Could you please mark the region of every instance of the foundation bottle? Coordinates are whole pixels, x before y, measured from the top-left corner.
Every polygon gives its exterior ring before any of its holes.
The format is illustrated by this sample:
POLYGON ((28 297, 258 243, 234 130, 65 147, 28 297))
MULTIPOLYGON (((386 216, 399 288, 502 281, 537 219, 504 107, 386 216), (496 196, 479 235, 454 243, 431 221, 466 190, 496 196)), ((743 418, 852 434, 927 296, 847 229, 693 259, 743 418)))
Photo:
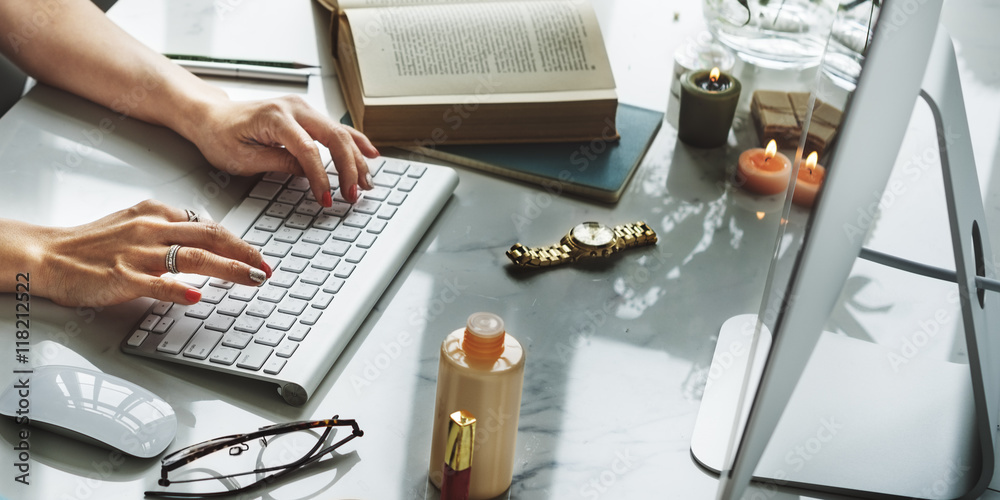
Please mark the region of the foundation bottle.
POLYGON ((429 478, 436 487, 441 488, 442 470, 448 438, 449 415, 462 409, 474 415, 477 421, 473 449, 475 464, 471 473, 469 495, 470 500, 484 500, 496 497, 508 489, 512 479, 524 371, 525 353, 519 342, 505 332, 503 320, 495 314, 481 312, 470 315, 465 329, 458 329, 447 336, 441 346, 429 469, 429 478))

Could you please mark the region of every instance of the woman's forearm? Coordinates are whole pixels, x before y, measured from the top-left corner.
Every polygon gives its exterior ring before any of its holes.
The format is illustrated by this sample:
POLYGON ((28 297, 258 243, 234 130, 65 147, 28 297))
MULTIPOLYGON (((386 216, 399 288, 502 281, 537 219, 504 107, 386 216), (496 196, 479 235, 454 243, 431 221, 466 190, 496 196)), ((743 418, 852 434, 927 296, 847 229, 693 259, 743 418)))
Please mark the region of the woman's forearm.
POLYGON ((0 293, 15 292, 16 275, 20 273, 27 274, 35 273, 37 279, 43 252, 40 234, 45 232, 45 228, 14 220, 0 219, 0 293))
POLYGON ((81 96, 121 113, 152 123, 169 127, 191 140, 213 101, 226 98, 220 89, 206 83, 140 43, 113 23, 89 0, 58 0, 44 1, 0 0, 0 50, 17 65, 38 80, 81 96))

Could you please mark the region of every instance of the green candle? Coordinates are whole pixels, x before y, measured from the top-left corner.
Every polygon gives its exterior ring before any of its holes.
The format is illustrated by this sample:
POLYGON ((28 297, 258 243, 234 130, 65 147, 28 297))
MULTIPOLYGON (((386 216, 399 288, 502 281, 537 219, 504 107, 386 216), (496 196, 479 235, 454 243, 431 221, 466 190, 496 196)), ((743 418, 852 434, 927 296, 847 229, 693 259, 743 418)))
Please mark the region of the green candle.
POLYGON ((711 70, 701 70, 686 72, 681 78, 681 91, 678 124, 678 138, 689 145, 702 148, 720 147, 726 143, 739 98, 741 87, 740 82, 732 76, 718 71, 718 67, 711 70))

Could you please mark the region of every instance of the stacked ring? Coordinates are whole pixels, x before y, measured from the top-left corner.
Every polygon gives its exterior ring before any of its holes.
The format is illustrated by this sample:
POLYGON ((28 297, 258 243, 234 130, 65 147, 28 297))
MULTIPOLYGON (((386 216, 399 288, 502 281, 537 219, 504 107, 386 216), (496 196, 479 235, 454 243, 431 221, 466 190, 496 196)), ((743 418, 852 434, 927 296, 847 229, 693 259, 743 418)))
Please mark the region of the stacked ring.
POLYGON ((186 214, 188 218, 188 222, 198 222, 201 220, 200 219, 197 213, 189 209, 185 209, 186 214))
POLYGON ((178 251, 182 247, 176 244, 169 247, 169 248, 166 254, 166 267, 169 272, 174 274, 181 273, 176 266, 177 256, 178 251))

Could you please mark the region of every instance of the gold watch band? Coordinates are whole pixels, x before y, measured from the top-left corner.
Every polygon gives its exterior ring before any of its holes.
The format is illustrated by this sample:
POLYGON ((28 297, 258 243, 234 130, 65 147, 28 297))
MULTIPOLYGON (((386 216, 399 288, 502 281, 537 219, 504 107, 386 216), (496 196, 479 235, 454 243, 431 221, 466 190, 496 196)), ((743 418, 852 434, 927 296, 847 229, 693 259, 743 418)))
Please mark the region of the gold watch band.
POLYGON ((566 245, 562 243, 540 248, 529 248, 525 247, 519 243, 515 243, 505 254, 517 265, 525 267, 545 267, 560 264, 570 260, 570 248, 566 245))
POLYGON ((657 235, 647 223, 641 221, 617 226, 613 229, 621 243, 621 248, 624 249, 653 244, 657 243, 657 235))

